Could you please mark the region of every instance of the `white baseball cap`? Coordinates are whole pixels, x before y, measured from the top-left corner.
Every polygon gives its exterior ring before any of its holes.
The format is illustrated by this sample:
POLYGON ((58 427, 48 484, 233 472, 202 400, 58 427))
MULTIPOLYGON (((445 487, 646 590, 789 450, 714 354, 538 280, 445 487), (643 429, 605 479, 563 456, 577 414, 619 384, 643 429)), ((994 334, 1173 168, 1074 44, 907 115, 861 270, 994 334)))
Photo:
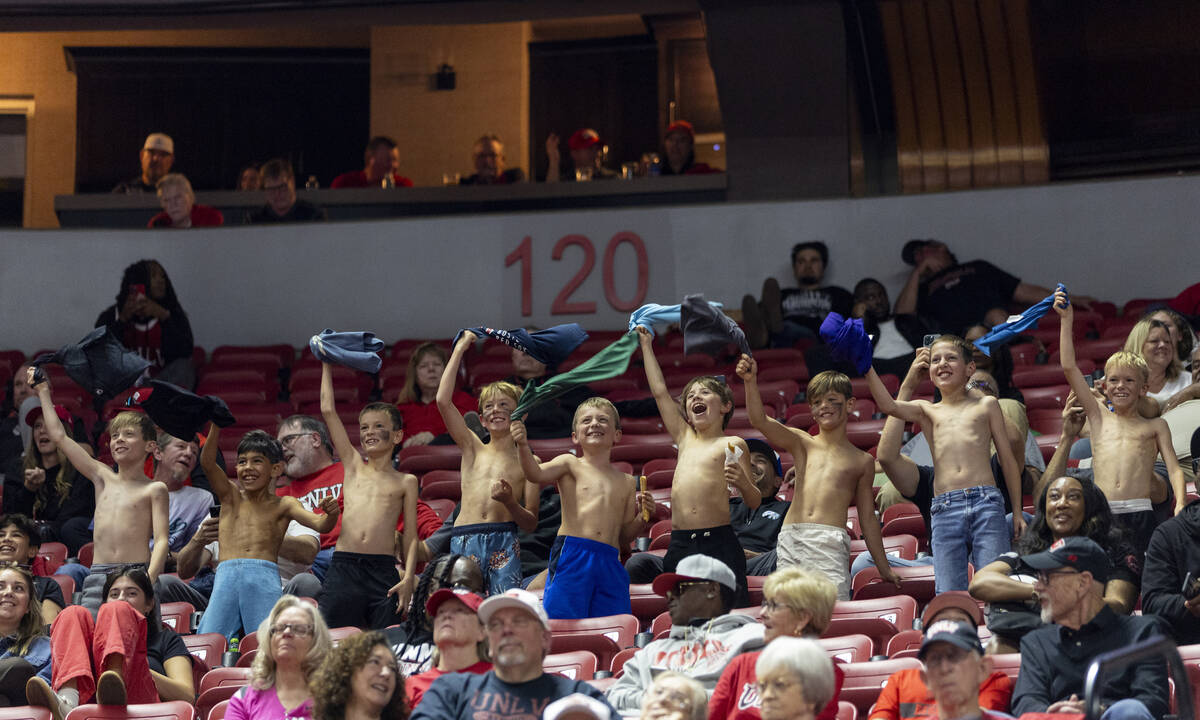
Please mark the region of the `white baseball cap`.
POLYGON ((547 706, 543 712, 542 720, 555 720, 568 714, 585 714, 597 720, 609 720, 612 715, 612 708, 602 701, 582 693, 572 693, 553 702, 547 706))
POLYGON ((143 146, 143 150, 158 150, 170 154, 174 154, 174 145, 173 140, 170 136, 163 133, 153 133, 148 135, 143 146))
POLYGON ((505 608, 517 608, 533 614, 546 630, 550 630, 549 619, 546 612, 537 596, 529 591, 517 588, 513 588, 500 595, 494 595, 487 598, 478 608, 478 616, 481 622, 486 625, 494 613, 505 608))
POLYGON ((656 577, 652 585, 654 592, 663 595, 681 581, 695 580, 715 582, 737 592, 736 576, 727 564, 713 557, 701 554, 694 554, 685 558, 678 563, 674 573, 663 573, 656 577))

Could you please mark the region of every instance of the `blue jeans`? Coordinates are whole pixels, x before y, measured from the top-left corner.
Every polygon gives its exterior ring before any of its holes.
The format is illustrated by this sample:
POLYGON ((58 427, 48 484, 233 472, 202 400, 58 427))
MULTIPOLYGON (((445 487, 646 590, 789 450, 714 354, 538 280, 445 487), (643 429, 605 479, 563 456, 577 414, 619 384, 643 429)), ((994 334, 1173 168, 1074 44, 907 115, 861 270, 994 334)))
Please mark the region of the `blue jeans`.
MULTIPOLYGON (((76 590, 82 592, 84 580, 89 573, 89 568, 79 563, 66 563, 58 568, 55 574, 68 576, 74 579, 76 590)), ((65 598, 67 603, 73 603, 72 598, 65 598)))
POLYGON ((1142 702, 1135 699, 1123 699, 1114 703, 1101 715, 1100 720, 1153 720, 1153 716, 1142 702))
MULTIPOLYGON (((935 564, 932 554, 913 560, 909 560, 898 556, 888 555, 887 558, 889 566, 896 567, 912 567, 927 566, 935 564)), ((864 552, 859 554, 852 563, 850 575, 851 579, 860 571, 868 567, 875 567, 874 562, 870 552, 864 552)))
POLYGON ((217 632, 229 639, 237 635, 240 628, 243 635, 256 632, 282 594, 277 563, 258 559, 238 558, 220 561, 217 568, 215 581, 207 609, 203 614, 197 633, 217 632))
POLYGON ((934 560, 936 593, 952 590, 966 590, 968 586, 967 569, 968 561, 977 569, 993 561, 1001 554, 1011 549, 1011 525, 1006 523, 1003 495, 995 485, 970 487, 946 492, 934 497, 931 504, 931 549, 934 560))
POLYGON ((335 547, 320 549, 315 557, 311 567, 311 572, 317 579, 323 583, 331 561, 335 547))

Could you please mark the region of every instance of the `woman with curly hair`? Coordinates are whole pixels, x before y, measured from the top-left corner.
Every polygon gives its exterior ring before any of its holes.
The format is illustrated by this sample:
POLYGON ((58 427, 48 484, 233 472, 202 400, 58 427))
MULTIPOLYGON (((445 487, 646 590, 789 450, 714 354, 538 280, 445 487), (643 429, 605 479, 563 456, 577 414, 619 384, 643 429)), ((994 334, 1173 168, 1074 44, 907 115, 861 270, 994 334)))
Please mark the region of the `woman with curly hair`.
POLYGON ((260 650, 253 660, 250 684, 237 692, 230 701, 226 714, 231 720, 278 720, 312 717, 312 695, 308 683, 332 648, 330 634, 322 616, 315 607, 292 595, 283 595, 257 629, 260 650))
POLYGON ((347 638, 331 651, 312 683, 315 720, 407 720, 409 710, 405 701, 404 678, 400 673, 396 660, 382 633, 370 631, 347 638))
POLYGON ((1105 495, 1090 479, 1062 476, 1045 485, 1038 497, 1034 519, 1030 522, 1013 552, 1006 553, 976 572, 969 586, 969 592, 974 598, 988 602, 987 623, 994 636, 994 652, 1018 652, 1020 636, 1042 624, 1040 598, 1033 584, 1038 572, 1024 564, 1020 557, 1042 551, 1058 540, 1072 536, 1085 536, 1096 542, 1108 553, 1114 569, 1105 586, 1104 600, 1116 613, 1129 614, 1133 609, 1139 593, 1141 568, 1132 547, 1121 530, 1113 524, 1111 511, 1105 495))
MULTIPOLYGON (((431 341, 416 346, 410 355, 403 386, 395 403, 402 416, 406 436, 402 447, 431 444, 451 444, 447 429, 435 402, 436 392, 448 358, 445 349, 431 341)), ((478 410, 476 400, 466 392, 457 389, 453 394, 452 401, 462 414, 478 410)))

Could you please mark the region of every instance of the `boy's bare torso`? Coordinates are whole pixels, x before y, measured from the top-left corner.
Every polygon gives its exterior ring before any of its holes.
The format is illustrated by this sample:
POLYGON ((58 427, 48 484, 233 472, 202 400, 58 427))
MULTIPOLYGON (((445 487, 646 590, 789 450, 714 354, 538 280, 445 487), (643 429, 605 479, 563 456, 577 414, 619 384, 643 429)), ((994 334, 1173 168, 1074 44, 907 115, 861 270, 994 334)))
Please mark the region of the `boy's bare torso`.
POLYGON ((571 463, 569 472, 560 479, 559 484, 562 506, 562 522, 558 534, 589 539, 619 548, 621 529, 631 506, 634 492, 634 479, 606 462, 593 464, 584 459, 578 459, 571 463))
POLYGON ((922 408, 931 425, 923 428, 928 438, 935 470, 934 495, 954 490, 977 486, 995 485, 990 463, 992 434, 986 404, 980 399, 966 397, 955 402, 930 403, 921 401, 922 408))
POLYGON ((844 528, 846 524, 847 510, 854 502, 858 482, 862 478, 865 464, 871 457, 849 443, 831 443, 818 441, 801 447, 790 449, 794 457, 800 456, 797 449, 804 453, 806 458, 803 471, 796 474, 796 483, 793 501, 784 520, 784 524, 799 523, 815 523, 844 528))
MULTIPOLYGON (((406 485, 411 477, 411 485, 415 487, 415 477, 395 471, 381 472, 361 462, 351 477, 348 473, 343 485, 342 494, 343 509, 341 530, 336 548, 340 551, 368 554, 393 555, 395 548, 395 529, 404 510, 406 485)), ((351 462, 360 462, 352 457, 351 462)))
POLYGON ((1151 493, 1150 485, 1154 463, 1159 454, 1156 435, 1155 423, 1136 415, 1126 416, 1115 414, 1102 409, 1104 415, 1098 431, 1092 439, 1094 481, 1110 501, 1149 498, 1151 493))
POLYGON ((152 496, 156 485, 161 487, 161 492, 166 493, 166 486, 161 483, 147 479, 143 482, 124 480, 114 473, 108 472, 95 488, 96 508, 94 516, 94 563, 148 563, 150 559, 150 543, 153 536, 152 513, 152 496))
POLYGON ((711 438, 706 438, 689 429, 680 440, 677 461, 671 489, 671 512, 672 528, 684 530, 730 525, 728 484, 724 476, 726 452, 731 438, 723 435, 711 438))
POLYGON ((241 558, 276 562, 286 530, 291 518, 288 507, 290 501, 298 506, 294 498, 281 498, 272 494, 268 494, 261 498, 252 499, 243 495, 222 506, 218 528, 221 560, 241 558))
POLYGON ((461 470, 461 511, 455 522, 455 526, 483 523, 512 522, 513 518, 506 507, 491 497, 491 487, 493 480, 504 479, 509 483, 518 502, 523 500, 525 479, 514 443, 506 437, 504 441, 493 438, 492 442, 476 449, 472 455, 464 454, 461 470))

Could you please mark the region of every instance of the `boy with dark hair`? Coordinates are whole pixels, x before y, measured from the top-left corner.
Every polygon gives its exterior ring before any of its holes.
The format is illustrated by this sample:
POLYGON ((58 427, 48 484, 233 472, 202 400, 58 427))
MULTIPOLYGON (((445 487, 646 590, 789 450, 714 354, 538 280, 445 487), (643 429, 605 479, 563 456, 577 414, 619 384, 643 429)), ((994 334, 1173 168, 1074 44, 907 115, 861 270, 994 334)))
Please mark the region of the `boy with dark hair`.
POLYGON ((511 432, 511 417, 522 391, 507 381, 490 383, 481 389, 479 399, 479 419, 490 436, 487 445, 468 427, 453 400, 456 379, 463 356, 478 338, 473 332, 464 331, 455 346, 443 372, 436 395, 438 407, 449 433, 462 452, 461 469, 462 500, 460 513, 455 521, 450 546, 451 553, 470 556, 479 565, 485 576, 488 594, 495 595, 520 586, 522 575, 517 528, 532 532, 536 527, 540 488, 526 480, 511 432))
POLYGON ((887 562, 878 520, 875 516, 873 498, 874 460, 869 454, 858 449, 846 438, 846 423, 855 403, 849 378, 840 372, 824 371, 809 381, 806 397, 820 431, 815 438, 805 430, 791 428, 766 416, 757 384, 757 364, 749 355, 742 355, 735 371, 745 382, 747 410, 753 426, 763 434, 771 444, 792 454, 797 467, 795 494, 778 536, 777 567, 804 566, 821 572, 837 586, 839 600, 850 600, 850 540, 845 524, 848 507, 856 506, 864 539, 882 578, 899 585, 899 578, 887 562))
POLYGON ((54 408, 48 380, 41 376, 39 369, 30 367, 27 372, 27 381, 37 392, 43 411, 45 426, 52 439, 79 473, 90 479, 95 486, 96 504, 94 519, 94 556, 90 571, 83 583, 83 605, 95 614, 103 602, 102 593, 107 573, 122 565, 135 564, 146 565, 149 576, 153 582, 163 571, 168 551, 168 491, 162 483, 151 481, 144 473, 145 459, 155 446, 154 425, 145 414, 131 411, 119 412, 109 424, 110 453, 117 467, 116 471, 94 458, 67 434, 54 408))
POLYGON ((365 461, 356 452, 336 410, 332 380, 332 366, 325 362, 323 368, 320 397, 322 415, 328 427, 334 447, 344 466, 341 500, 344 507, 341 530, 325 580, 320 609, 330 627, 358 626, 380 629, 399 622, 412 594, 415 578, 417 539, 416 507, 418 488, 416 476, 394 470, 392 458, 403 437, 403 420, 397 408, 389 403, 373 402, 366 405, 359 413, 360 444, 365 461), (396 528, 402 518, 404 525, 401 545, 405 568, 403 577, 393 584, 388 578, 395 578, 396 528), (389 598, 397 594, 395 610, 389 598))
POLYGON ((910 422, 919 422, 929 439, 934 467, 934 496, 931 506, 931 550, 933 554, 937 592, 967 589, 967 562, 980 569, 1011 548, 1011 538, 1019 537, 1025 525, 1021 509, 1020 471, 1013 454, 999 402, 990 396, 973 397, 968 391, 967 382, 975 370, 971 346, 959 336, 942 335, 930 345, 929 377, 943 397, 937 404, 925 400, 895 401, 873 368, 867 371, 868 385, 880 411, 910 422), (990 446, 994 442, 1013 512, 1011 534, 1006 526, 1004 496, 992 478, 990 446))
POLYGON ((1156 488, 1164 490, 1158 501, 1165 499, 1165 488, 1158 487, 1153 465, 1158 455, 1162 456, 1174 494, 1174 514, 1181 512, 1186 503, 1186 487, 1167 423, 1161 418, 1145 419, 1138 413, 1138 402, 1146 395, 1149 370, 1144 358, 1126 351, 1114 353, 1106 362, 1104 385, 1110 408, 1102 408, 1076 364, 1073 340, 1073 307, 1061 289, 1054 296, 1054 310, 1061 316, 1060 337, 1060 364, 1090 423, 1094 480, 1108 499, 1115 523, 1128 531, 1140 565, 1158 522, 1152 509, 1152 496, 1156 488))
POLYGON ((611 401, 601 397, 592 397, 578 405, 572 425, 572 441, 580 447, 581 457, 566 452, 541 465, 528 446, 524 425, 514 421, 510 427, 526 478, 539 485, 557 483, 562 503, 562 522, 551 551, 543 605, 551 618, 585 618, 630 613, 628 576, 620 562, 620 551, 646 526, 641 511, 652 512, 654 503, 649 493, 635 493, 635 480, 611 464, 609 453, 621 434, 619 415, 611 401))
POLYGON ((671 396, 653 350, 651 333, 646 327, 637 326, 647 380, 665 426, 678 448, 678 458, 671 488, 672 529, 670 543, 662 566, 670 574, 683 558, 697 553, 712 556, 729 566, 736 576, 738 607, 747 601, 745 554, 730 523, 727 486, 737 489, 746 505, 753 509, 761 503, 761 494, 751 480, 748 446, 742 438, 723 433, 733 415, 733 395, 728 386, 718 378, 705 376, 695 378, 686 385, 679 402, 671 396))
POLYGON ((250 431, 242 438, 237 449, 235 486, 216 463, 220 428, 210 422, 210 430, 199 461, 221 506, 218 534, 221 554, 209 603, 197 632, 219 632, 227 638, 235 636, 240 629, 247 633, 255 631, 281 595, 277 558, 289 522, 294 520, 319 532, 329 531, 334 525, 340 511, 336 500, 328 497, 319 505, 325 514, 318 515, 304 509, 295 498, 275 496, 275 482, 283 472, 283 454, 279 442, 261 430, 250 431))
MULTIPOLYGON (((15 513, 0 515, 0 564, 12 563, 32 566, 37 556, 40 545, 38 530, 34 522, 24 515, 15 513)), ((48 626, 67 604, 65 600, 60 586, 52 578, 34 574, 31 568, 33 574, 35 599, 39 602, 43 620, 48 626)))

